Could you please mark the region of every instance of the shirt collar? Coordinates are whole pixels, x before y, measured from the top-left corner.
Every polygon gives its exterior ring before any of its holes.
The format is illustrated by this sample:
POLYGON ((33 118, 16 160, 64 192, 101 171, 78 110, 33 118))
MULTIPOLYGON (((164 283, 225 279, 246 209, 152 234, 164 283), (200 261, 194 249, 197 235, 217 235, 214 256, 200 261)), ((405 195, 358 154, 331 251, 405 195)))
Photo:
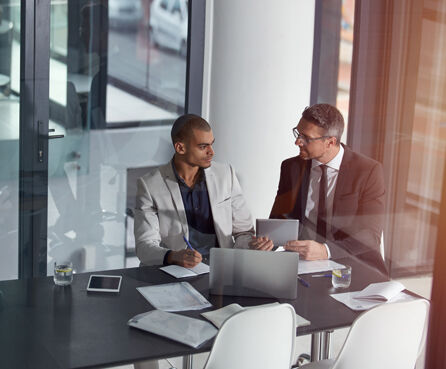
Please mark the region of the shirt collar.
MULTIPOLYGON (((342 145, 340 145, 340 149, 336 155, 332 160, 325 164, 326 166, 336 170, 339 171, 343 157, 344 153, 344 149, 342 145)), ((323 164, 314 158, 312 161, 312 169, 321 165, 323 164)))
MULTIPOLYGON (((171 161, 171 165, 175 176, 179 183, 184 185, 187 186, 183 178, 181 178, 176 169, 174 164, 174 160, 172 157, 171 161)), ((200 168, 199 171, 199 176, 196 183, 197 184, 204 181, 205 177, 204 171, 203 168, 200 168)))

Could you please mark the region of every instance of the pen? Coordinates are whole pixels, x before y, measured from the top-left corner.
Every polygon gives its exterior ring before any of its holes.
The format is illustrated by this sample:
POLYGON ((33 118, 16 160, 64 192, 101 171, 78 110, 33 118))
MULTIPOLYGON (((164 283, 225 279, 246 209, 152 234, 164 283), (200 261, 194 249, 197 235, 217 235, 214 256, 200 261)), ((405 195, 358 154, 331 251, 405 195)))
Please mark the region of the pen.
POLYGON ((184 235, 183 234, 183 238, 185 242, 186 243, 188 248, 194 251, 195 251, 193 247, 192 247, 190 243, 184 235))
POLYGON ((309 286, 310 288, 310 284, 302 278, 300 277, 298 277, 298 281, 304 286, 308 288, 309 286))
POLYGON ((326 273, 324 274, 315 274, 311 276, 314 277, 330 277, 331 279, 332 275, 331 273, 326 273))

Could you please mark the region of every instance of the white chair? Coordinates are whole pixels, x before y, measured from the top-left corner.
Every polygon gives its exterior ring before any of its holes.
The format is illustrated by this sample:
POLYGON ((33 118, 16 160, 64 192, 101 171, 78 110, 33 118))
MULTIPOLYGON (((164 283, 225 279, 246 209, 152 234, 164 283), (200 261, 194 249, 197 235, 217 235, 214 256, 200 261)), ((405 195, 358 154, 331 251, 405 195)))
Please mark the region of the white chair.
POLYGON ((289 369, 292 364, 296 331, 295 316, 294 308, 289 303, 271 306, 250 308, 237 313, 224 322, 217 335, 212 349, 204 369, 289 369))
POLYGON ((383 304, 361 314, 354 322, 343 346, 337 358, 310 363, 301 367, 307 369, 401 369, 413 369, 422 350, 426 336, 429 306, 429 301, 420 299, 412 301, 383 304))

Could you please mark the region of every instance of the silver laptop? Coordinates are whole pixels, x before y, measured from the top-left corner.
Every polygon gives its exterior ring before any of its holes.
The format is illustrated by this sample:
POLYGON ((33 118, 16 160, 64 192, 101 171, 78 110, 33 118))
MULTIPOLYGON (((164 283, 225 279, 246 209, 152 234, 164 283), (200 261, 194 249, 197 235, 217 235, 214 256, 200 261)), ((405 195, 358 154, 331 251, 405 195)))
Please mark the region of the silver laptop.
POLYGON ((257 237, 264 237, 266 236, 274 242, 274 246, 284 246, 288 240, 297 240, 299 231, 299 220, 291 219, 256 219, 256 233, 257 237))
POLYGON ((297 298, 297 287, 298 265, 299 257, 297 253, 291 253, 262 251, 238 249, 232 249, 212 248, 210 251, 210 294, 240 296, 248 296, 293 299, 297 298))

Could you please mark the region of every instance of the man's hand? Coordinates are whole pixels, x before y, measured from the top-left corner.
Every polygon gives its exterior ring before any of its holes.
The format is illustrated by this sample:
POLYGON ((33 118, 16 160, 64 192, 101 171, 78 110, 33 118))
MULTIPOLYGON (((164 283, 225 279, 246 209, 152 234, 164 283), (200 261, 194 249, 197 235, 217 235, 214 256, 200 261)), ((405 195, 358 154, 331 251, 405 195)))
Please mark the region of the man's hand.
POLYGON ((252 239, 249 244, 250 249, 265 251, 270 251, 274 246, 273 242, 267 237, 259 237, 257 238, 253 236, 252 239))
POLYGON ((306 260, 315 260, 328 259, 327 249, 326 249, 325 245, 312 240, 296 240, 292 241, 288 241, 284 248, 286 251, 290 251, 299 252, 301 259, 306 260))
POLYGON ((190 268, 194 267, 202 261, 202 255, 195 250, 187 249, 177 251, 171 251, 167 257, 168 264, 174 264, 182 266, 186 268, 190 268))

